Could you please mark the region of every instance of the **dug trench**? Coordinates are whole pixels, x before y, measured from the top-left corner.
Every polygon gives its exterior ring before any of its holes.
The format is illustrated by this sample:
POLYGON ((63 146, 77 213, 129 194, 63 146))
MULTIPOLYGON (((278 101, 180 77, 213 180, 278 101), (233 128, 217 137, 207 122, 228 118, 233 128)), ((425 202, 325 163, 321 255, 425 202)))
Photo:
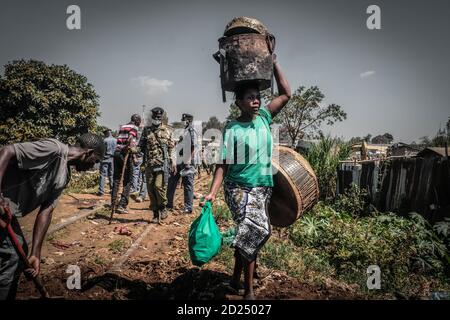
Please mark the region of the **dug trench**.
MULTIPOLYGON (((79 300, 94 299, 103 300, 120 299, 242 299, 240 295, 227 286, 231 278, 229 267, 216 258, 201 268, 193 266, 190 261, 188 247, 188 232, 191 223, 200 212, 199 199, 194 200, 195 209, 194 214, 181 213, 183 202, 183 189, 177 189, 175 200, 175 210, 160 224, 150 224, 151 214, 148 201, 137 203, 130 199, 129 214, 116 214, 112 224, 108 225, 109 209, 105 207, 88 216, 78 220, 53 233, 48 235, 42 250, 41 277, 50 296, 64 299, 79 300), (81 289, 69 289, 67 283, 72 273, 67 272, 70 265, 79 266, 81 279, 81 289), (115 231, 119 225, 131 231, 131 235, 122 235, 115 231)), ((343 299, 356 298, 353 294, 342 288, 324 287, 305 284, 279 271, 260 268, 260 279, 254 280, 257 299, 343 299)), ((54 213, 52 225, 63 222, 83 209, 92 209, 110 202, 107 196, 99 197, 88 194, 63 195, 54 213)), ((19 285, 17 299, 38 299, 39 295, 32 283, 22 276, 19 285)), ((36 212, 20 220, 25 236, 30 237, 36 212)), ((208 191, 210 177, 203 175, 201 179, 196 179, 195 191, 204 194, 208 191)), ((219 227, 223 231, 231 226, 231 221, 218 221, 219 227)))

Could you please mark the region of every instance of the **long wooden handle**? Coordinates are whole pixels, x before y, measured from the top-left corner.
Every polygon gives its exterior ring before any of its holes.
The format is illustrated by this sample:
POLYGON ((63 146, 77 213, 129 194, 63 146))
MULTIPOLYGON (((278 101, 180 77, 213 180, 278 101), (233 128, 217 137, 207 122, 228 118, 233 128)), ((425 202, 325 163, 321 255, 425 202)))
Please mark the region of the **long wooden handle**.
POLYGON ((116 190, 117 191, 112 193, 115 194, 114 200, 113 198, 111 201, 111 213, 110 217, 109 224, 111 224, 116 208, 116 202, 120 188, 122 184, 126 168, 128 164, 129 151, 128 151, 125 156, 120 178, 118 186, 113 186, 116 190))
MULTIPOLYGON (((18 240, 14 231, 10 223, 7 223, 0 219, 0 227, 5 228, 10 239, 17 253, 25 266, 24 273, 26 269, 31 269, 33 268, 29 262, 26 254, 22 246, 18 240)), ((50 297, 39 277, 33 277, 32 280, 36 288, 39 292, 43 298, 48 299, 50 297)), ((7 214, 9 222, 11 221, 12 215, 8 207, 4 207, 3 210, 7 214)))

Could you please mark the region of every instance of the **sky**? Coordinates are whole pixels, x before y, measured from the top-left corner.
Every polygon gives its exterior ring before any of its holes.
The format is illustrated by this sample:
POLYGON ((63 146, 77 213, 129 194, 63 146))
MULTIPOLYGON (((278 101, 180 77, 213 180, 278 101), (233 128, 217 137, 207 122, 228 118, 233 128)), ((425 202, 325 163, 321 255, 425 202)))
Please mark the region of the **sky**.
POLYGON ((64 64, 87 77, 100 97, 100 123, 116 130, 120 124, 128 122, 132 113, 142 113, 142 105, 148 110, 159 105, 167 111, 170 122, 180 120, 182 112, 192 113, 196 120, 206 120, 213 115, 224 121, 232 98, 230 94, 226 103, 222 102, 218 64, 212 58, 227 23, 235 16, 249 16, 259 19, 277 38, 276 54, 293 91, 300 86, 318 86, 325 95, 324 105, 331 103, 339 104, 347 114, 347 120, 332 126, 323 126, 323 131, 344 138, 391 133, 396 142, 418 142, 421 136, 434 136, 440 127, 444 127, 450 115, 450 1, 444 0, 419 1, 405 0, 296 0, 290 1, 236 0, 220 1, 216 0, 112 1, 82 1, 76 0, 40 1, 0 0, 0 65, 19 59, 36 59, 51 64, 64 64), (77 4, 81 10, 81 30, 67 30, 67 6, 77 4), (365 24, 369 16, 365 9, 374 4, 381 8, 381 30, 369 30, 365 24))

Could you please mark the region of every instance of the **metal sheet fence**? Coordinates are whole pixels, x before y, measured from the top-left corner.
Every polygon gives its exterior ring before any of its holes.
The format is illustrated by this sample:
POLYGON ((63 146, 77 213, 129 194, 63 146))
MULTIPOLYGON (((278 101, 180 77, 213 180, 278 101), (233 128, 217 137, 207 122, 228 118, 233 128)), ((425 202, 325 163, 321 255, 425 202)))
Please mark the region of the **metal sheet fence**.
POLYGON ((404 214, 411 212, 417 212, 421 214, 432 223, 439 221, 446 217, 450 217, 450 160, 444 157, 404 157, 400 158, 390 158, 383 160, 376 160, 356 162, 340 162, 338 169, 337 194, 342 193, 354 183, 368 191, 371 203, 380 211, 389 211, 404 214))

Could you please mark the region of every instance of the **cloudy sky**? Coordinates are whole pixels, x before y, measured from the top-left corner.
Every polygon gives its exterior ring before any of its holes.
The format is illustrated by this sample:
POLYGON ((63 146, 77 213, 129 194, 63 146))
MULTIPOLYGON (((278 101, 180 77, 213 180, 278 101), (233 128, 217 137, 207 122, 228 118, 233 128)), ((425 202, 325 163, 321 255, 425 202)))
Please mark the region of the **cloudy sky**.
POLYGON ((235 16, 247 15, 260 19, 277 38, 277 56, 292 87, 318 85, 326 97, 326 102, 340 104, 348 114, 347 120, 332 127, 324 127, 324 131, 347 138, 372 134, 392 133, 396 141, 410 142, 426 135, 433 136, 450 116, 450 18, 450 1, 442 0, 425 1, 307 0, 278 1, 236 0, 86 1, 73 0, 43 1, 0 0, 0 65, 16 59, 38 59, 48 63, 65 64, 88 78, 100 96, 100 123, 114 129, 127 121, 133 112, 142 113, 142 105, 165 107, 171 121, 178 120, 183 112, 192 112, 197 119, 205 120, 214 115, 223 121, 228 113, 229 102, 222 104, 218 64, 210 57, 218 48, 217 39, 222 35, 225 25, 235 16), (81 30, 67 30, 66 25, 66 8, 75 3, 81 8, 81 30), (381 30, 369 30, 366 26, 367 6, 377 4, 381 9, 381 30))

